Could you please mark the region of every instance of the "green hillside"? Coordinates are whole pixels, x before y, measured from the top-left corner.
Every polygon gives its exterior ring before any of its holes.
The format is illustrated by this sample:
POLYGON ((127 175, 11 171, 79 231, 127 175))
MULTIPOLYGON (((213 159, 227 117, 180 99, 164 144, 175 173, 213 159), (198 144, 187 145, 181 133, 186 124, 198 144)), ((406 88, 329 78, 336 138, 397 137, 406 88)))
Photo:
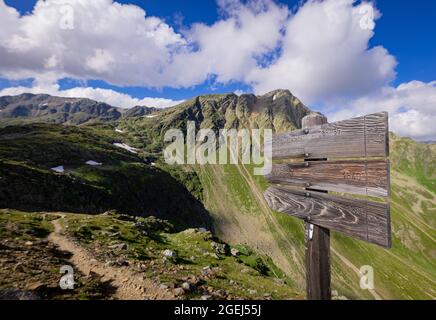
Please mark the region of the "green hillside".
MULTIPOLYGON (((156 216, 169 221, 177 227, 174 233, 166 238, 174 249, 183 251, 184 238, 176 233, 187 228, 204 226, 221 239, 238 248, 251 248, 257 255, 251 266, 270 264, 268 276, 285 285, 287 289, 272 298, 301 298, 305 288, 303 223, 299 220, 270 210, 263 198, 263 192, 268 186, 263 177, 253 175, 253 167, 248 165, 170 166, 162 162, 163 135, 167 129, 174 128, 185 130, 187 121, 194 121, 197 128, 270 128, 279 133, 301 127, 301 118, 311 111, 287 91, 279 90, 262 96, 246 95, 213 95, 197 97, 175 107, 155 112, 152 117, 140 115, 98 125, 70 126, 39 124, 8 126, 0 128, 0 208, 28 211, 56 211, 91 214, 96 214, 115 209, 122 213, 139 216, 156 216), (136 149, 125 150, 113 143, 123 143, 136 149), (85 164, 91 160, 102 165, 85 164), (53 171, 63 165, 63 172, 53 171)), ((334 299, 436 299, 436 186, 436 145, 419 143, 390 134, 392 249, 387 250, 332 232, 332 285, 334 299), (375 290, 361 290, 359 284, 359 268, 365 265, 373 266, 375 276, 375 290)), ((105 226, 86 226, 81 233, 69 235, 83 241, 104 241, 99 232, 109 226, 96 215, 91 221, 105 226)), ((87 222, 78 215, 72 215, 70 222, 79 229, 87 222)), ((232 263, 225 268, 238 268, 232 263)), ((220 286, 218 277, 214 286, 220 286)))
POLYGON ((210 232, 191 228, 177 233, 169 222, 152 217, 131 217, 110 212, 100 215, 37 212, 29 213, 13 210, 0 209, 0 249, 7 254, 7 259, 0 259, 0 298, 20 297, 27 299, 43 298, 48 299, 202 299, 302 299, 302 294, 292 289, 287 283, 288 279, 283 273, 268 257, 258 254, 247 246, 230 246, 214 237, 210 232), (74 290, 59 290, 59 266, 73 263, 76 283, 74 290), (112 282, 94 273, 85 273, 89 264, 93 264, 94 269, 115 274, 112 282), (65 242, 77 248, 68 252, 60 250, 65 242), (62 230, 58 234, 57 227, 62 230))
POLYGON ((87 213, 99 213, 112 209, 116 209, 124 213, 136 215, 153 215, 171 220, 181 228, 196 226, 210 227, 210 220, 201 203, 179 182, 169 174, 147 163, 147 159, 140 154, 134 154, 113 144, 122 142, 123 137, 118 137, 113 134, 113 129, 102 127, 84 127, 38 124, 21 126, 9 126, 0 129, 0 207, 32 211, 61 211, 87 213), (63 167, 64 172, 56 172, 51 168, 63 167), (87 161, 92 161, 100 165, 88 165, 87 161))
MULTIPOLYGON (((436 233, 434 215, 436 206, 435 179, 435 145, 417 143, 410 139, 396 137, 391 133, 391 206, 393 246, 390 251, 334 233, 332 238, 333 290, 335 298, 364 299, 432 299, 436 297, 434 288, 436 283, 435 244, 436 233), (375 290, 360 290, 359 280, 359 268, 365 265, 373 266, 375 274, 375 290), (411 264, 414 271, 410 272, 411 264)), ((299 220, 270 210, 263 199, 262 192, 268 186, 262 177, 252 176, 252 167, 240 165, 204 166, 183 167, 183 171, 190 171, 198 175, 203 191, 203 202, 213 220, 216 234, 230 243, 245 243, 270 256, 291 278, 295 286, 304 291, 304 242, 303 225, 299 220)), ((134 133, 138 145, 142 144, 141 138, 147 137, 151 141, 160 141, 165 129, 171 127, 184 128, 184 119, 195 121, 199 127, 212 127, 257 128, 262 115, 248 112, 248 116, 236 122, 229 121, 218 110, 230 100, 229 96, 206 96, 189 101, 182 105, 163 111, 154 119, 136 119, 120 124, 127 130, 134 133), (215 109, 213 113, 206 113, 205 105, 215 109), (141 135, 142 129, 147 134, 141 135), (246 119, 257 119, 251 122, 246 119)), ((304 114, 300 114, 293 123, 288 120, 289 126, 274 126, 274 120, 264 127, 272 128, 277 132, 291 130, 298 126, 304 114)), ((158 155, 162 146, 156 143, 156 150, 148 150, 158 155)), ((276 114, 283 118, 283 113, 276 109, 276 114)))
MULTIPOLYGON (((393 243, 392 249, 388 250, 350 238, 334 232, 332 239, 332 285, 335 296, 353 299, 434 299, 436 295, 436 231, 435 215, 436 211, 435 172, 436 146, 418 143, 391 135, 391 212, 393 243), (359 289, 359 268, 365 265, 373 266, 375 277, 375 290, 370 291, 359 289)), ((262 177, 252 175, 252 168, 240 165, 214 166, 197 168, 205 189, 205 204, 215 222, 218 235, 227 241, 247 243, 272 256, 279 266, 288 273, 301 290, 304 290, 304 242, 303 223, 295 218, 271 211, 262 199, 262 193, 267 185, 262 177)))

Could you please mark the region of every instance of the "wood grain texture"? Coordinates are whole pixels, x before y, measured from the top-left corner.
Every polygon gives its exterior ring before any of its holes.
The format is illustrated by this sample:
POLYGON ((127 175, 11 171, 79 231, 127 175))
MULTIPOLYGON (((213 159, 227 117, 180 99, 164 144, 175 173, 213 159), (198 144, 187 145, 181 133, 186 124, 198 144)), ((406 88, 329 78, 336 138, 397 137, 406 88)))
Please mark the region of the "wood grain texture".
POLYGON ((331 283, 330 250, 330 230, 319 226, 313 225, 312 239, 309 239, 309 235, 310 223, 305 223, 305 243, 306 287, 307 299, 312 300, 331 300, 331 283))
POLYGON ((268 204, 273 210, 291 215, 305 220, 316 225, 340 232, 347 235, 387 248, 391 248, 390 209, 388 204, 340 197, 314 192, 307 192, 280 187, 270 187, 265 191, 264 195, 268 204))
POLYGON ((345 160, 343 161, 317 161, 295 164, 287 163, 273 164, 271 174, 264 176, 269 182, 274 184, 291 185, 306 187, 313 189, 329 191, 343 192, 374 196, 385 197, 389 195, 389 161, 379 160, 366 161, 364 160, 345 160))
POLYGON ((303 157, 305 153, 311 158, 324 158, 328 157, 333 158, 370 157, 385 157, 389 155, 388 140, 388 116, 386 112, 382 112, 361 117, 313 127, 289 132, 273 136, 272 141, 272 155, 273 159, 279 159, 295 157, 303 157))
MULTIPOLYGON (((305 223, 305 246, 306 282, 306 287, 307 299, 312 300, 331 300, 331 277, 330 246, 330 230, 310 223, 305 223)), ((302 119, 302 127, 306 129, 318 125, 322 125, 327 123, 327 118, 320 114, 313 113, 306 116, 302 119)), ((328 159, 323 159, 324 161, 328 159)))

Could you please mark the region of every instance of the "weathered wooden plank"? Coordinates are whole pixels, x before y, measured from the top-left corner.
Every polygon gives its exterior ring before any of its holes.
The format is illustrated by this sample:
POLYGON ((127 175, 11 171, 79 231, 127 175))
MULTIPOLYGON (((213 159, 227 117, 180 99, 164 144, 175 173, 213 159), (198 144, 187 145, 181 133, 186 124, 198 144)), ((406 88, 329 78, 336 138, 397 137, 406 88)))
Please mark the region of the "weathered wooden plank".
MULTIPOLYGON (((312 300, 331 300, 331 295, 330 244, 330 230, 310 223, 305 223, 305 239, 306 285, 307 299, 312 300)), ((318 125, 322 125, 327 123, 327 118, 320 114, 309 114, 302 119, 302 128, 309 128, 318 125)))
POLYGON ((311 223, 305 223, 305 242, 306 278, 306 285, 307 299, 312 300, 331 300, 331 285, 330 250, 330 230, 325 228, 310 224, 311 223), (312 238, 308 238, 310 233, 312 234, 312 238), (312 231, 310 229, 312 225, 312 231))
POLYGON ((389 183, 389 161, 381 160, 344 160, 342 161, 310 161, 303 163, 289 163, 273 164, 271 173, 265 176, 270 183, 286 185, 292 185, 306 187, 319 190, 342 192, 384 197, 388 196, 390 188, 389 183))
POLYGON ((340 232, 350 236, 376 244, 387 248, 391 248, 390 220, 389 215, 390 210, 388 204, 340 197, 314 192, 307 192, 280 187, 269 187, 264 194, 265 198, 269 206, 274 210, 294 216, 305 220, 316 225, 340 232))
POLYGON ((307 153, 309 158, 325 158, 329 157, 334 158, 369 157, 383 157, 388 156, 389 151, 388 144, 388 116, 386 112, 382 112, 361 117, 313 127, 289 132, 273 136, 272 141, 272 153, 273 159, 279 159, 295 157, 302 157, 307 153))

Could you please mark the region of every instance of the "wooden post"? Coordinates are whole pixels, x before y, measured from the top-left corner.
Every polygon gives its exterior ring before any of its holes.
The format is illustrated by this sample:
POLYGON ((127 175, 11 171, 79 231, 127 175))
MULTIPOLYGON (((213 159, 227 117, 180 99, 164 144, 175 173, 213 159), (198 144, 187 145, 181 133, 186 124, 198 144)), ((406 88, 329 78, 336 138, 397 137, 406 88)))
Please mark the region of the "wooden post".
MULTIPOLYGON (((330 258, 330 230, 325 228, 310 224, 310 215, 305 223, 305 249, 306 271, 306 284, 307 300, 331 300, 331 281, 330 258)), ((302 128, 304 129, 327 123, 327 119, 325 116, 314 113, 307 116, 302 119, 302 128)))
POLYGON ((388 115, 385 111, 329 124, 326 117, 313 113, 302 119, 302 129, 275 135, 272 140, 272 158, 276 160, 294 158, 300 159, 304 157, 304 163, 273 163, 271 172, 264 176, 272 185, 263 193, 270 209, 305 220, 305 243, 307 296, 308 300, 331 300, 330 229, 355 238, 387 248, 391 247, 390 203, 385 203, 326 194, 330 191, 385 197, 389 196, 389 160, 385 159, 389 155, 388 115), (352 158, 365 158, 358 160, 349 160, 352 158), (336 158, 332 162, 327 158, 336 158))

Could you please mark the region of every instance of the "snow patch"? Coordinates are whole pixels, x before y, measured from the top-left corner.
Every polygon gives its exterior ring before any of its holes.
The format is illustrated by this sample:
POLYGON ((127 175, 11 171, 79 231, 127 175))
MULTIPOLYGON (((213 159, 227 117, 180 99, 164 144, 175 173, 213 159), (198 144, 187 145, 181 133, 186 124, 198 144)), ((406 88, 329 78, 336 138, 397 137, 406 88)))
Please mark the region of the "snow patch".
POLYGON ((277 99, 277 95, 274 95, 273 97, 273 101, 275 101, 277 99))
POLYGON ((126 150, 132 153, 138 154, 136 153, 138 153, 138 149, 135 148, 123 143, 114 143, 114 145, 118 147, 126 150))
POLYGON ((63 173, 64 171, 64 167, 62 166, 56 166, 58 167, 54 167, 50 169, 52 170, 59 173, 63 173))
POLYGON ((124 131, 117 128, 114 130, 119 133, 124 133, 124 131))
POLYGON ((98 162, 97 162, 93 160, 90 160, 86 162, 87 165, 96 166, 100 166, 103 164, 98 162))
POLYGON ((157 117, 157 115, 147 115, 146 118, 153 118, 157 117))

